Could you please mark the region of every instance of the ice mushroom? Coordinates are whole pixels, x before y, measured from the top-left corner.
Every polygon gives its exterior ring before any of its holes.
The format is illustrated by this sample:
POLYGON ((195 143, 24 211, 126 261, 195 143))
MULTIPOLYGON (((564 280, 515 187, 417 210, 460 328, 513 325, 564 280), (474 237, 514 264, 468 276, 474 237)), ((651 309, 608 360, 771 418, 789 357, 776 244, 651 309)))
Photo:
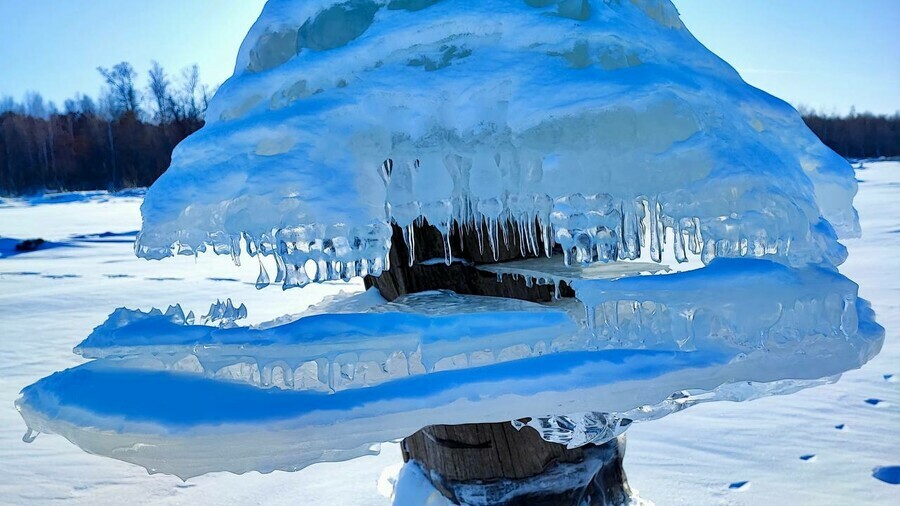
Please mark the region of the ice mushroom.
POLYGON ((735 71, 692 38, 669 0, 545 0, 464 2, 460 0, 270 0, 242 46, 234 75, 212 99, 206 126, 177 147, 170 169, 147 191, 135 253, 149 259, 214 252, 259 261, 258 286, 301 287, 309 283, 363 276, 369 290, 298 315, 251 327, 238 325, 248 308, 220 301, 200 320, 175 305, 165 312, 118 309, 74 350, 91 361, 26 386, 16 404, 29 428, 26 440, 41 432, 59 433, 85 450, 187 478, 214 471, 287 471, 371 453, 380 442, 404 438, 405 481, 426 483, 452 504, 572 503, 615 504, 631 495, 621 468, 626 428, 705 401, 753 399, 829 382, 870 360, 880 349, 884 333, 856 285, 838 271, 847 254, 837 237, 860 233, 852 203, 856 188, 852 167, 817 140, 790 106, 744 83, 735 71))

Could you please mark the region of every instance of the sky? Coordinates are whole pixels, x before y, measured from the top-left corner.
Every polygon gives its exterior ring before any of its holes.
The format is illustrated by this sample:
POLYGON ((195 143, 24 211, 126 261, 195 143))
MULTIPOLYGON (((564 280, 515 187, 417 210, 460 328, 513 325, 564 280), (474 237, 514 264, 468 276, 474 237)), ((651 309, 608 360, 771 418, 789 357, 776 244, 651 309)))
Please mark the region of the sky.
MULTIPOLYGON (((204 82, 217 85, 231 75, 239 44, 261 10, 264 0, 0 0, 0 94, 21 99, 27 91, 37 91, 58 104, 79 92, 96 96, 103 84, 95 68, 129 60, 144 80, 152 60, 157 60, 172 74, 196 62, 204 82)), ((737 69, 746 81, 797 106, 802 105, 823 112, 845 114, 855 105, 856 110, 890 114, 900 110, 900 0, 674 0, 686 25, 701 42, 737 69)))

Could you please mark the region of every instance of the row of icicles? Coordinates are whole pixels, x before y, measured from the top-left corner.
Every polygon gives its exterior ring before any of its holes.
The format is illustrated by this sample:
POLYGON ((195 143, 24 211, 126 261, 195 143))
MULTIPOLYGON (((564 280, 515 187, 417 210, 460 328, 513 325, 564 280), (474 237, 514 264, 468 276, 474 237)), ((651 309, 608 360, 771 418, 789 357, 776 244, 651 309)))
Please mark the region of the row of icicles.
MULTIPOLYGON (((217 237, 212 244, 217 254, 229 254, 239 266, 241 250, 258 259, 259 271, 256 286, 261 289, 275 282, 285 288, 302 287, 309 283, 369 276, 377 277, 390 268, 391 221, 399 225, 408 253, 407 261, 411 266, 416 260, 416 228, 433 225, 443 236, 444 264, 454 262, 451 241, 453 231, 459 236, 461 246, 466 237, 475 237, 481 254, 488 250, 496 261, 502 248, 517 247, 522 257, 552 256, 555 251, 561 251, 565 265, 638 259, 645 250, 653 261, 661 262, 665 246, 671 245, 676 262, 687 262, 689 254, 698 255, 705 264, 717 256, 736 257, 787 256, 792 240, 779 237, 769 237, 765 230, 742 231, 739 218, 735 216, 708 221, 697 216, 675 217, 665 214, 658 198, 642 197, 629 201, 602 194, 585 197, 576 194, 552 200, 545 195, 521 196, 516 198, 518 210, 505 209, 494 218, 479 212, 482 203, 459 198, 425 206, 415 202, 400 205, 414 210, 401 215, 416 216, 401 224, 391 211, 399 206, 386 204, 387 221, 357 228, 308 225, 275 229, 258 237, 245 233, 227 240, 217 237), (273 280, 262 257, 274 258, 276 273, 273 280), (425 209, 442 209, 439 216, 431 216, 425 209), (527 201, 535 204, 529 209, 527 201)), ((195 254, 201 249, 179 246, 178 254, 195 254)))

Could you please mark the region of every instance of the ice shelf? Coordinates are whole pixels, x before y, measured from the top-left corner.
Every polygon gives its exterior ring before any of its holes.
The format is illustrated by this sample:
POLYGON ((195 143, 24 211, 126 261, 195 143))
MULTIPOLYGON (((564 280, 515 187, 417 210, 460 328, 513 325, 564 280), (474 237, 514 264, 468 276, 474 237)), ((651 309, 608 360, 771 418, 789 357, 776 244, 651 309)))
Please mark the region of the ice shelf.
MULTIPOLYGON (((58 433, 89 452, 141 465, 151 472, 162 472, 186 478, 216 471, 245 472, 253 471, 296 470, 317 462, 343 460, 370 453, 376 443, 402 438, 430 424, 456 424, 549 417, 538 414, 594 412, 600 407, 611 420, 634 416, 636 422, 673 412, 684 386, 690 385, 700 400, 739 400, 786 391, 859 366, 878 351, 877 333, 867 335, 865 343, 835 339, 813 351, 758 351, 736 357, 722 352, 627 350, 558 353, 492 365, 413 376, 363 388, 347 389, 332 393, 270 389, 177 372, 126 368, 108 360, 98 360, 55 374, 25 389, 16 405, 29 427, 28 439, 42 432, 58 433)), ((541 434, 557 442, 602 442, 601 438, 586 438, 578 434, 596 432, 599 426, 587 424, 569 431, 541 430, 541 434)))
POLYGON ((699 402, 724 399, 743 400, 819 384, 866 362, 878 352, 884 335, 867 303, 856 296, 856 285, 835 272, 819 268, 795 269, 771 261, 719 259, 700 270, 650 276, 572 281, 578 299, 561 300, 545 305, 509 299, 458 295, 451 292, 426 292, 379 304, 368 294, 358 295, 363 312, 314 314, 264 329, 187 324, 176 309, 144 313, 119 310, 76 349, 93 362, 56 374, 26 388, 17 404, 31 431, 60 433, 86 450, 142 465, 150 470, 188 477, 213 471, 295 470, 315 462, 351 458, 370 451, 374 443, 404 437, 427 425, 516 420, 520 427, 531 426, 548 440, 573 446, 607 441, 635 422, 652 420, 699 402), (614 301, 616 311, 600 324, 600 310, 594 308, 614 301))
MULTIPOLYGON (((599 273, 593 278, 565 278, 574 289, 577 301, 559 300, 547 305, 494 297, 464 296, 442 291, 411 294, 389 303, 366 305, 364 312, 339 312, 315 314, 265 328, 186 326, 179 307, 147 313, 119 309, 74 350, 87 358, 115 358, 135 367, 178 370, 271 387, 328 391, 367 386, 402 377, 450 369, 459 369, 567 351, 601 350, 610 348, 688 350, 729 347, 738 352, 795 347, 798 341, 814 347, 816 339, 852 338, 859 331, 857 286, 836 272, 814 267, 795 270, 771 261, 718 259, 703 269, 662 275, 604 279, 599 273)), ((632 267, 610 265, 599 270, 609 273, 643 272, 645 264, 631 263, 632 267)), ((527 275, 548 279, 532 269, 527 275)), ((522 272, 505 266, 507 274, 522 272)), ((355 299, 372 299, 367 293, 355 299)), ((355 306, 352 298, 344 304, 355 306)))
POLYGON ((317 281, 381 274, 388 266, 392 222, 406 230, 425 219, 448 237, 452 226, 477 230, 485 248, 494 248, 501 228, 517 229, 532 256, 548 255, 555 244, 562 248, 565 262, 586 264, 638 258, 644 250, 657 262, 668 247, 680 262, 691 256, 769 258, 791 265, 840 265, 846 254, 836 238, 859 233, 852 200, 857 188, 850 165, 819 142, 792 107, 743 82, 737 72, 706 49, 686 30, 669 0, 508 2, 504 0, 403 2, 398 0, 270 1, 242 45, 233 77, 218 90, 210 105, 206 126, 176 148, 171 167, 150 189, 142 206, 143 226, 135 247, 138 255, 153 259, 211 251, 239 259, 242 253, 260 257, 259 287, 274 283, 290 288, 317 281))

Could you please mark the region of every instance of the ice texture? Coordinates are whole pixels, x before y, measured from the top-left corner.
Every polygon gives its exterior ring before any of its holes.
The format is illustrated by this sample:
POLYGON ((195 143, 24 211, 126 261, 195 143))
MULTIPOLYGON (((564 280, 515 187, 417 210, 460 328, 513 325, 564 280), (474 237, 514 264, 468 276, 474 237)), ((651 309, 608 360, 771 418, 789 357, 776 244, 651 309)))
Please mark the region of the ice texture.
POLYGON ((460 295, 445 291, 425 292, 378 304, 367 293, 341 303, 361 311, 310 314, 280 325, 251 328, 220 328, 207 325, 186 325, 178 311, 116 312, 76 349, 91 362, 46 378, 25 389, 16 405, 29 426, 28 440, 40 432, 59 433, 91 453, 106 455, 185 478, 215 471, 245 472, 299 469, 316 462, 348 459, 371 452, 375 443, 407 436, 424 426, 513 420, 523 430, 536 430, 547 440, 571 446, 607 442, 633 423, 656 419, 699 402, 750 399, 819 384, 866 362, 879 351, 884 335, 866 301, 856 296, 856 285, 835 272, 818 267, 792 268, 768 260, 717 259, 701 270, 606 280, 583 280, 585 288, 574 282, 577 298, 539 304, 511 299, 460 295), (614 325, 601 325, 589 308, 612 301, 623 310, 614 325), (642 312, 628 313, 639 300, 642 312))
POLYGON ((499 227, 518 228, 532 255, 549 254, 554 243, 562 247, 567 264, 636 259, 645 250, 658 262, 665 247, 672 247, 679 262, 694 254, 707 262, 716 257, 766 257, 792 266, 841 264, 846 251, 835 239, 859 233, 852 200, 857 188, 850 165, 818 141, 791 106, 745 83, 736 71, 693 38, 668 0, 432 1, 380 0, 270 0, 241 47, 233 77, 220 88, 209 106, 206 126, 176 148, 171 167, 150 189, 142 206, 143 226, 136 245, 137 255, 155 259, 210 250, 239 258, 243 250, 260 261, 259 287, 275 282, 287 288, 318 281, 381 273, 388 266, 392 222, 406 229, 425 219, 448 237, 451 227, 486 229, 485 248, 496 243, 499 227))
MULTIPOLYGON (((110 360, 99 360, 55 374, 26 388, 16 405, 32 432, 57 432, 89 452, 139 464, 154 472, 164 472, 186 478, 214 471, 246 472, 299 469, 316 462, 348 459, 370 452, 373 443, 404 437, 430 424, 457 424, 528 418, 538 413, 589 412, 602 405, 610 417, 623 417, 630 412, 652 413, 659 408, 671 413, 670 395, 689 383, 697 391, 709 393, 705 400, 718 400, 717 387, 733 383, 744 388, 736 391, 755 397, 759 392, 746 382, 783 384, 785 375, 800 383, 857 367, 877 349, 861 350, 846 340, 832 340, 826 356, 819 353, 754 352, 738 360, 720 352, 684 352, 641 350, 615 350, 561 353, 460 370, 450 370, 400 379, 364 388, 353 388, 331 393, 261 388, 184 373, 124 367, 110 360)), ((726 400, 742 400, 746 397, 727 395, 726 400)), ((569 442, 557 434, 558 442, 569 442)))
POLYGON ((146 313, 118 309, 83 342, 74 351, 87 358, 115 358, 129 361, 129 366, 186 371, 268 387, 330 391, 372 385, 412 375, 472 367, 561 352, 618 348, 690 351, 727 347, 734 354, 795 348, 799 342, 816 347, 819 340, 854 339, 859 332, 859 311, 868 311, 867 303, 857 297, 857 285, 839 274, 816 266, 798 270, 768 260, 718 259, 703 269, 656 276, 634 276, 614 280, 594 279, 568 279, 580 303, 564 299, 545 305, 512 299, 460 295, 446 291, 424 292, 404 296, 394 301, 372 304, 370 292, 347 300, 342 304, 362 311, 312 311, 293 320, 254 329, 229 325, 184 327, 182 318, 174 318, 157 310, 146 313))
POLYGON ((149 314, 131 311, 132 322, 123 323, 122 310, 117 310, 106 323, 96 328, 89 337, 75 348, 75 352, 87 358, 116 358, 130 367, 196 372, 212 378, 243 381, 259 386, 288 389, 332 391, 376 384, 407 376, 507 361, 553 351, 583 349, 585 338, 579 339, 579 326, 568 312, 520 300, 458 295, 451 292, 425 292, 406 296, 389 303, 368 308, 368 312, 311 314, 291 322, 264 329, 199 326, 185 327, 154 310, 149 314))

